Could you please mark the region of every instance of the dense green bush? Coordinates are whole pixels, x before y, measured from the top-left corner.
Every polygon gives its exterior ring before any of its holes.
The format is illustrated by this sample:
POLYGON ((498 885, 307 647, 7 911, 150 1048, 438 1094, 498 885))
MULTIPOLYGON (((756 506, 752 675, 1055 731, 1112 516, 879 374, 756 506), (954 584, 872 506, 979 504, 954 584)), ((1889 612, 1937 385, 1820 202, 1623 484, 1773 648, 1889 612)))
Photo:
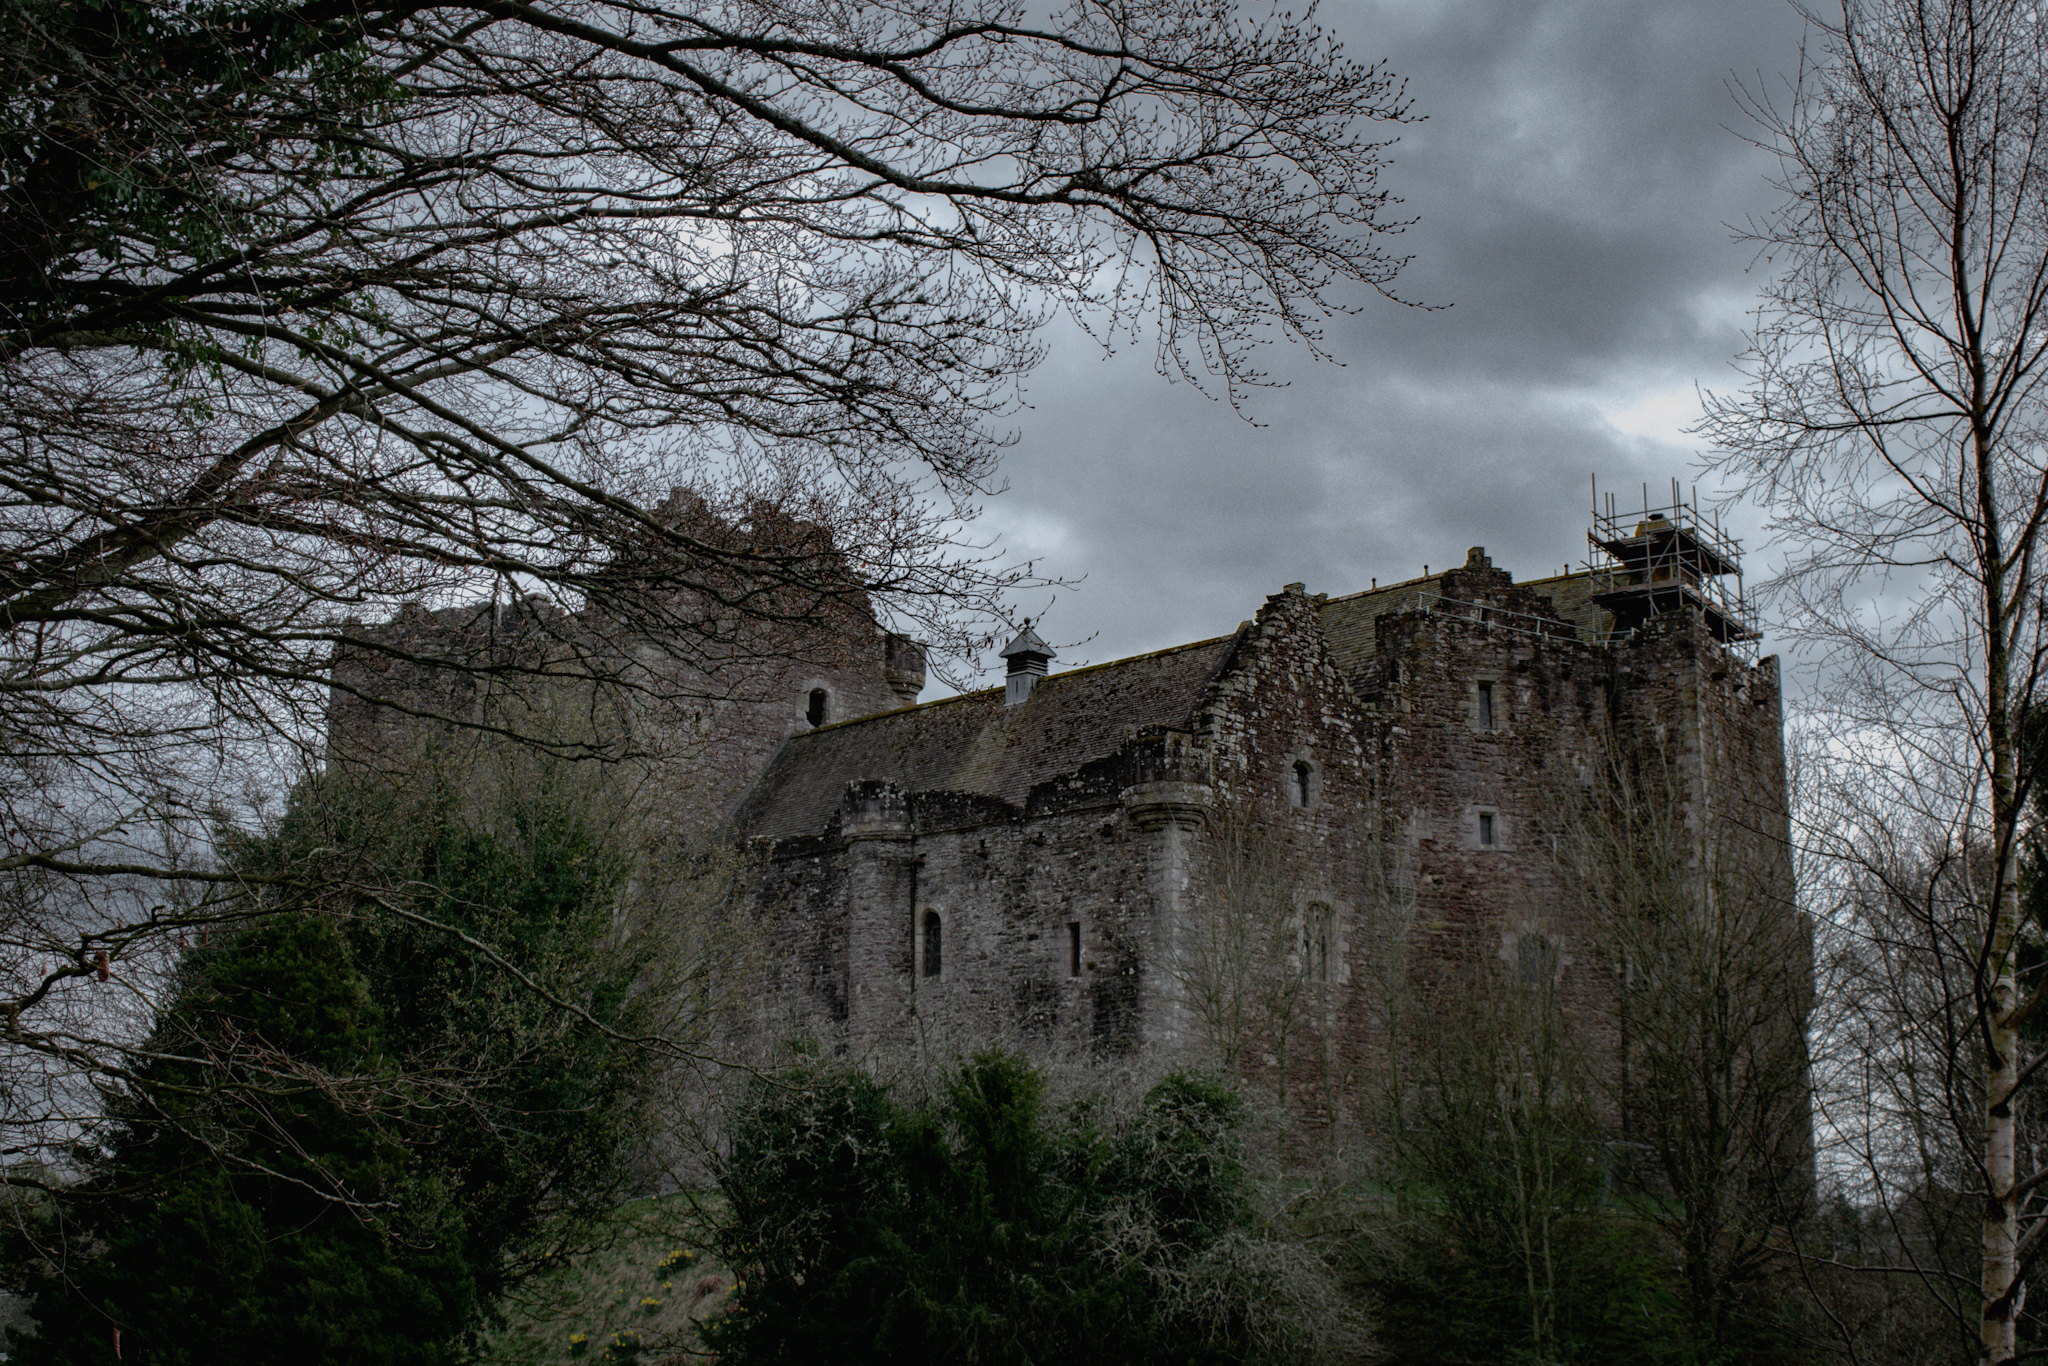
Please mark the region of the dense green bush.
POLYGON ((37 1334, 10 1341, 10 1361, 32 1363, 138 1362, 166 1366, 235 1362, 441 1362, 479 1307, 477 1280, 464 1246, 462 1212, 444 1185, 413 1161, 396 1118, 395 1073, 380 1045, 384 1019, 330 917, 284 914, 192 957, 183 989, 154 1032, 162 1054, 114 1106, 107 1129, 79 1152, 88 1176, 66 1190, 31 1232, 38 1257, 30 1262, 37 1334), (284 1066, 247 1067, 227 1059, 260 1048, 305 1069, 296 1081, 284 1066))
POLYGON ((1240 1100, 1210 1079, 1182 1072, 1167 1076, 1129 1113, 1098 1101, 1049 1106, 1042 1073, 1012 1054, 982 1052, 953 1072, 930 1103, 908 1102, 862 1072, 809 1065, 760 1082, 736 1110, 720 1182, 729 1210, 721 1250, 741 1276, 732 1312, 709 1329, 713 1347, 735 1363, 901 1361, 1182 1363, 1337 1359, 1360 1344, 1359 1325, 1321 1261, 1300 1245, 1259 1227, 1244 1159, 1240 1100))
POLYGON ((653 1066, 645 1053, 537 994, 535 984, 609 1028, 637 1035, 647 1024, 652 997, 635 989, 646 950, 620 938, 613 923, 632 865, 576 798, 543 784, 504 801, 488 823, 462 819, 453 806, 428 813, 411 904, 429 924, 358 906, 342 922, 351 955, 385 1013, 384 1040, 411 1076, 454 1083, 413 1128, 407 1141, 417 1163, 437 1176, 460 1202, 480 1290, 488 1302, 554 1247, 548 1215, 595 1215, 613 1205, 630 1173, 623 1160, 646 1141, 645 1091, 653 1066))
POLYGON ((191 950, 143 1051, 148 1061, 113 1094, 105 1121, 77 1149, 81 1179, 65 1184, 11 1251, 15 1284, 34 1295, 35 1336, 13 1340, 14 1361, 113 1361, 150 1363, 455 1361, 507 1284, 545 1259, 566 1216, 614 1202, 630 1140, 644 1130, 645 1058, 598 1025, 637 1028, 636 957, 614 934, 615 906, 630 867, 575 800, 541 780, 484 809, 444 782, 407 791, 404 801, 330 780, 304 789, 280 833, 238 850, 239 866, 258 877, 291 871, 243 932, 191 950), (569 1012, 535 994, 530 982, 578 1008, 569 1012))

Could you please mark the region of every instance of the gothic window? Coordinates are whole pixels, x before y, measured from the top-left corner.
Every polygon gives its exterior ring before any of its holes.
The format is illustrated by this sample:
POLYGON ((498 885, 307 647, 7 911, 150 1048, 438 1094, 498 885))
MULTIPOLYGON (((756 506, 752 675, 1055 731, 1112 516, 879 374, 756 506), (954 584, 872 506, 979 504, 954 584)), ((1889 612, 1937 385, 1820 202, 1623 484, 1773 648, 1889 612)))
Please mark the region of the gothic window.
POLYGON ((820 688, 810 690, 806 715, 807 722, 813 727, 821 726, 826 721, 829 697, 827 689, 820 688))
POLYGON ((937 913, 928 911, 923 920, 924 934, 923 977, 934 978, 941 976, 943 939, 941 918, 937 913))
POLYGON ((1293 785, 1292 795, 1293 804, 1306 809, 1311 802, 1313 771, 1309 763, 1304 760, 1298 760, 1292 765, 1293 785))
POLYGON ((1303 973, 1311 980, 1318 982, 1331 981, 1332 942, 1334 929, 1332 908, 1325 903, 1313 902, 1306 909, 1303 921, 1301 955, 1303 973))
POLYGON ((1478 707, 1478 730, 1492 732, 1495 728, 1494 683, 1490 681, 1479 681, 1477 685, 1478 707))

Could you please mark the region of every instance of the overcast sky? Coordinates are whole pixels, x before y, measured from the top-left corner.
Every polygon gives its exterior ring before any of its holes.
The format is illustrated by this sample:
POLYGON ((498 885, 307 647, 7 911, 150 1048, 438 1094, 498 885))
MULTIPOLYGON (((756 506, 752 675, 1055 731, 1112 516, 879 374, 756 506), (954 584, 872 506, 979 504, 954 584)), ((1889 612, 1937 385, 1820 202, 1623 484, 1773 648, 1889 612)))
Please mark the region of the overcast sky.
POLYGON ((1773 81, 1795 65, 1802 27, 1783 0, 1339 0, 1318 13, 1357 59, 1383 58, 1403 77, 1424 122, 1403 132, 1386 182, 1420 221, 1399 242, 1414 258, 1397 287, 1409 299, 1450 307, 1426 313, 1376 301, 1326 330, 1337 364, 1308 364, 1276 347, 1271 367, 1291 384, 1251 395, 1252 426, 1222 404, 1154 375, 1147 349, 1114 358, 1064 337, 1032 380, 1019 443, 1005 462, 1009 490, 989 505, 989 523, 1013 553, 1037 558, 1042 573, 1081 581, 1057 597, 1044 634, 1067 647, 1055 669, 1130 655, 1229 631, 1288 581, 1334 595, 1456 564, 1477 544, 1518 578, 1540 577, 1584 560, 1589 475, 1618 490, 1691 477, 1701 446, 1683 432, 1698 416, 1696 385, 1726 388, 1758 282, 1727 226, 1772 205, 1768 159, 1742 141, 1730 80, 1773 81))

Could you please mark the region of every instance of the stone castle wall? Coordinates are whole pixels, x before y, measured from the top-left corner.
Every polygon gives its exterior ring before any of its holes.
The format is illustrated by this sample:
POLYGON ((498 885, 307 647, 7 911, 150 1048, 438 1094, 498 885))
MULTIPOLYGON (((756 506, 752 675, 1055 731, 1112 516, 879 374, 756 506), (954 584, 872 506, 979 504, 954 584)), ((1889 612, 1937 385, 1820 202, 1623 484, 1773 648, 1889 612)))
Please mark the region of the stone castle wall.
POLYGON ((713 651, 612 628, 598 613, 415 611, 371 629, 335 664, 335 753, 364 753, 443 717, 513 716, 640 751, 654 794, 680 828, 728 831, 754 854, 738 905, 763 947, 741 1036, 763 1046, 794 1034, 820 1034, 848 1048, 993 1040, 1049 1052, 1172 1060, 1214 1054, 1218 926, 1299 971, 1286 1022, 1234 1041, 1245 1073, 1306 1115, 1340 1122, 1400 1071, 1404 1029, 1428 1028, 1430 1004, 1500 978, 1551 985, 1614 1070, 1630 1056, 1609 1008, 1599 928, 1560 880, 1556 843, 1588 785, 1659 766, 1699 867, 1739 870, 1747 890, 1793 914, 1777 662, 1748 663, 1683 610, 1606 641, 1584 592, 1560 615, 1552 594, 1517 585, 1475 550, 1458 570, 1336 601, 1289 585, 1232 637, 1046 678, 1016 707, 990 692, 903 710, 922 678, 922 655, 854 609, 798 624, 726 630, 713 651))
POLYGON ((1307 1115, 1339 1119, 1399 1067, 1397 1024, 1426 1025, 1431 993, 1471 991, 1484 971, 1522 982, 1541 973, 1604 1056, 1621 1058, 1597 927, 1560 884, 1554 841, 1584 791, 1634 754, 1670 754, 1682 776, 1681 813, 1792 914, 1776 663, 1748 664, 1686 614, 1660 618, 1616 643, 1597 640, 1475 554, 1468 563, 1379 617, 1367 667, 1347 672, 1332 653, 1319 600, 1290 585, 1242 629, 1181 728, 1156 728, 1016 801, 902 786, 880 777, 849 787, 833 829, 765 840, 769 868, 751 903, 784 953, 762 993, 784 1023, 828 1021, 859 1047, 887 1040, 994 1038, 1070 1053, 1144 1054, 1162 1062, 1204 1049, 1183 950, 1190 932, 1218 913, 1247 822, 1292 885, 1270 912, 1301 923, 1327 908, 1329 956, 1287 1038, 1257 1040, 1243 1066, 1307 1115), (943 969, 923 974, 926 916, 943 925, 943 969), (1082 932, 1080 972, 1071 972, 1069 925, 1082 932), (1305 804, 1296 764, 1309 769, 1305 804))

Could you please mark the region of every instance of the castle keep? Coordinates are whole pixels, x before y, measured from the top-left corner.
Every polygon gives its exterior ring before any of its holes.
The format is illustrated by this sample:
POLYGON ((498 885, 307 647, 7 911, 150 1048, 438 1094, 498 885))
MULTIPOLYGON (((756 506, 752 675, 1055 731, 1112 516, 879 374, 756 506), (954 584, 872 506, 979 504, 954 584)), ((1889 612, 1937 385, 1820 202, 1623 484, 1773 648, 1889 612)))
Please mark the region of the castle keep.
MULTIPOLYGON (((1005 686, 915 706, 923 665, 913 644, 855 621, 756 677, 764 685, 702 713, 704 761, 673 801, 719 821, 757 854, 739 903, 765 945, 752 1028, 762 1037, 821 1029, 855 1047, 920 1037, 997 1037, 1056 1052, 1159 1056, 1235 1047, 1309 1112, 1341 1106, 1381 1047, 1389 991, 1437 989, 1484 965, 1513 979, 1553 981, 1583 1006, 1599 993, 1587 925, 1557 872, 1557 823, 1575 791, 1621 766, 1653 764, 1678 776, 1670 796, 1702 859, 1741 860, 1753 885, 1792 914, 1778 662, 1751 658, 1733 545, 1675 500, 1669 508, 1597 518, 1588 569, 1519 584, 1476 547, 1457 568, 1338 597, 1286 585, 1232 634, 1066 672, 1028 622, 1005 650, 1005 686), (1230 1010, 1255 998, 1268 1004, 1243 1038, 1219 1040, 1230 1010), (1297 1023, 1279 1030, 1276 999, 1297 1023)), ((349 706, 375 689, 356 677, 349 706)))

